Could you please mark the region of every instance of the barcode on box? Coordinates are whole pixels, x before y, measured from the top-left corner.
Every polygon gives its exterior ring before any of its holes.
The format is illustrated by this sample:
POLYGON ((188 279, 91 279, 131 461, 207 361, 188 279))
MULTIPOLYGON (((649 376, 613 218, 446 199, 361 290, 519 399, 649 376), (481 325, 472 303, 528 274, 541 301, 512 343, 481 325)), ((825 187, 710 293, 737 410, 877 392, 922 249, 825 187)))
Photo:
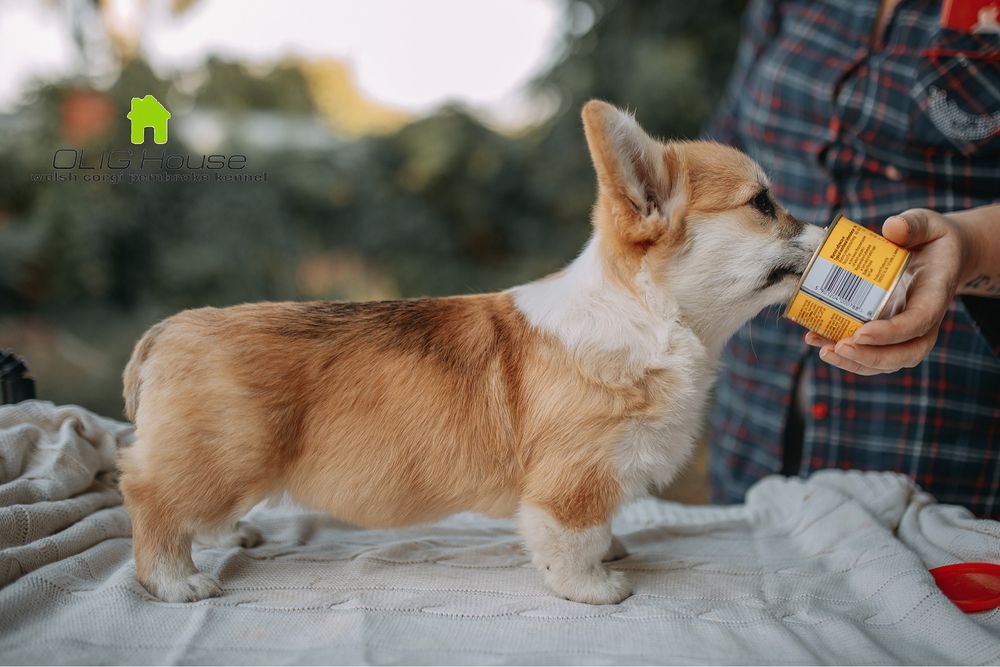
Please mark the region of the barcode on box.
POLYGON ((834 267, 823 284, 821 290, 826 294, 830 294, 842 299, 854 308, 861 308, 874 285, 860 277, 840 267, 834 267))
POLYGON ((877 285, 821 257, 817 257, 802 286, 802 290, 860 319, 867 321, 872 319, 887 293, 877 285))

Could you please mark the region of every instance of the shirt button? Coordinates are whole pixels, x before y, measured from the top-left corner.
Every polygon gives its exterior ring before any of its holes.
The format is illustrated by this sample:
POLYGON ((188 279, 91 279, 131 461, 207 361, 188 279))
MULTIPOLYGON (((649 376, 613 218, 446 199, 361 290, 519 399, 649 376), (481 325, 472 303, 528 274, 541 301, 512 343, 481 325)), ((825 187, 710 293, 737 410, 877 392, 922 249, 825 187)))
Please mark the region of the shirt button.
POLYGON ((813 417, 817 420, 821 420, 825 419, 828 413, 828 409, 827 405, 823 402, 818 402, 813 405, 812 410, 813 417))
POLYGON ((899 181, 902 177, 901 173, 898 168, 892 165, 886 166, 885 173, 886 177, 893 181, 899 181))

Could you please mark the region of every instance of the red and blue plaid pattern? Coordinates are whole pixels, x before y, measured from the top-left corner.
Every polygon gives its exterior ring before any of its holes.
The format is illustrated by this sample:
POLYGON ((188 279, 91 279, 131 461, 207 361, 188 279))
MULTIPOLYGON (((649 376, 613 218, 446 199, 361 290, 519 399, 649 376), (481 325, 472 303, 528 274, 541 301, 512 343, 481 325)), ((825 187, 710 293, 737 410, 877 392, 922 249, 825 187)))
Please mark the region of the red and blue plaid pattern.
MULTIPOLYGON (((744 149, 769 172, 777 198, 798 218, 825 226, 838 212, 877 231, 886 217, 917 206, 948 212, 1000 201, 1000 33, 968 34, 940 27, 941 2, 901 0, 877 35, 878 0, 752 0, 744 19, 744 33, 728 93, 707 135, 744 149)), ((780 309, 769 309, 735 335, 726 348, 711 423, 713 500, 737 503, 754 480, 781 471, 785 459, 801 462, 789 472, 802 474, 828 467, 899 471, 908 475, 943 502, 965 505, 979 515, 1000 518, 1000 344, 984 335, 963 299, 956 299, 944 320, 936 348, 918 367, 875 377, 860 377, 823 363, 803 341, 804 329, 780 318, 780 309), (809 402, 801 452, 784 452, 782 447, 795 377, 800 374, 809 402)), ((980 321, 1000 317, 1000 300, 976 300, 980 321)))

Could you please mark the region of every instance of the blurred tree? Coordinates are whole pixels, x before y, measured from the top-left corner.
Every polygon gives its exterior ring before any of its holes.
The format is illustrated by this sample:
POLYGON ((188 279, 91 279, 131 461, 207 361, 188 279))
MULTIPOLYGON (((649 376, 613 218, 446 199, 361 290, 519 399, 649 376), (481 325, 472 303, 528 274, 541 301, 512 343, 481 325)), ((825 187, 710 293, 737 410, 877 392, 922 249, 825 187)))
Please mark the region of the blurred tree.
POLYGON ((391 132, 400 129, 410 118, 406 112, 385 106, 365 97, 357 87, 350 68, 346 63, 331 58, 313 61, 303 61, 297 65, 307 81, 312 98, 319 112, 324 115, 338 132, 354 137, 391 132))
POLYGON ((566 114, 575 115, 587 98, 598 97, 636 110, 650 132, 666 137, 691 137, 695 135, 718 99, 734 57, 739 34, 739 17, 746 0, 702 0, 698 2, 643 0, 624 2, 612 0, 572 0, 566 9, 568 17, 593 16, 592 27, 581 34, 567 36, 564 57, 535 83, 537 87, 555 92, 561 101, 560 113, 554 118, 556 127, 566 114))
POLYGON ((315 108, 309 90, 309 86, 303 71, 298 65, 289 63, 282 64, 263 74, 253 75, 244 64, 223 61, 215 57, 210 57, 203 68, 203 82, 197 88, 193 101, 196 106, 236 114, 252 111, 267 110, 294 114, 314 112, 315 108))

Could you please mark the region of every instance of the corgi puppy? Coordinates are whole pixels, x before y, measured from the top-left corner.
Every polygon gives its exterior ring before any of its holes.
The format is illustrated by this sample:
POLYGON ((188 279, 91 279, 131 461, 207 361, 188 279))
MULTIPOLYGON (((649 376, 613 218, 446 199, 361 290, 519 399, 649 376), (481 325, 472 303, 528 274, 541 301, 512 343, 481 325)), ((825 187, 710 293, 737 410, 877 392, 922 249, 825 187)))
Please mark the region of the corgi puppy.
POLYGON ((470 510, 493 516, 516 516, 523 539, 549 588, 562 597, 589 604, 617 603, 632 593, 626 576, 603 563, 625 555, 608 524, 618 506, 674 479, 693 449, 722 344, 765 306, 788 300, 823 231, 796 220, 771 197, 766 175, 748 156, 710 141, 659 142, 647 135, 630 115, 598 100, 583 106, 582 121, 599 184, 591 240, 569 267, 539 280, 498 293, 366 303, 262 303, 184 311, 154 326, 140 339, 123 375, 126 411, 137 427, 135 444, 121 452, 121 487, 132 522, 137 579, 164 602, 193 601, 222 593, 217 582, 192 564, 192 538, 214 545, 253 545, 261 534, 238 519, 260 500, 282 494, 364 528, 404 526, 470 510))

